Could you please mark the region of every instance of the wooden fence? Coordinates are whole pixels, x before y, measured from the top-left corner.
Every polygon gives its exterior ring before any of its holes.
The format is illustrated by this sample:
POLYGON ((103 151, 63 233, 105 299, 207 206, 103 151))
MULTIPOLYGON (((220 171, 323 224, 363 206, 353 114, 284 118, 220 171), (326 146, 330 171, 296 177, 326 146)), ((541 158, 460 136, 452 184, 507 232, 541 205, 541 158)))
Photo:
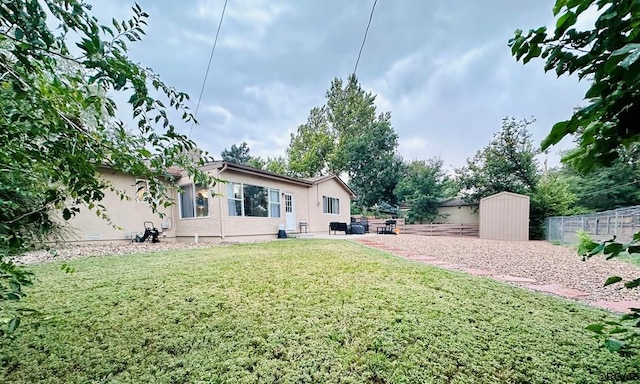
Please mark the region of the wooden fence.
POLYGON ((466 236, 479 237, 479 224, 413 224, 411 225, 405 225, 400 233, 427 236, 466 236))
MULTIPOLYGON (((397 219, 397 227, 401 234, 410 234, 428 236, 464 236, 479 237, 479 224, 406 224, 404 219, 397 219)), ((369 225, 370 233, 376 233, 376 228, 385 226, 385 219, 368 219, 369 225)))

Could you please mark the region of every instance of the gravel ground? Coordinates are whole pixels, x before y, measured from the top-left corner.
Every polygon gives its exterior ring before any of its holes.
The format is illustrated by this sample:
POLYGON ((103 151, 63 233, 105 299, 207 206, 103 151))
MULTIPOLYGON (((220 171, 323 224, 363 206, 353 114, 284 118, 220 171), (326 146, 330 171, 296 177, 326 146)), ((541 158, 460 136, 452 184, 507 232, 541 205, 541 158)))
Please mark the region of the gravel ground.
POLYGON ((182 243, 162 242, 155 243, 112 242, 95 244, 71 244, 55 248, 55 255, 47 251, 39 251, 26 254, 16 259, 16 262, 20 264, 32 264, 56 261, 67 261, 77 259, 92 257, 112 255, 119 255, 154 252, 170 250, 191 249, 195 249, 215 247, 228 245, 233 243, 229 242, 213 243, 182 243))
POLYGON ((509 275, 534 279, 540 284, 560 284, 566 287, 576 289, 590 294, 580 299, 589 302, 604 300, 612 301, 633 300, 640 300, 640 289, 626 289, 620 283, 603 288, 603 283, 609 276, 616 275, 628 280, 640 277, 640 267, 618 260, 606 260, 600 255, 583 262, 574 249, 541 241, 519 242, 497 241, 463 237, 429 237, 414 235, 399 235, 397 236, 375 236, 370 239, 394 247, 418 252, 423 255, 436 257, 442 260, 475 268, 490 270, 509 275))

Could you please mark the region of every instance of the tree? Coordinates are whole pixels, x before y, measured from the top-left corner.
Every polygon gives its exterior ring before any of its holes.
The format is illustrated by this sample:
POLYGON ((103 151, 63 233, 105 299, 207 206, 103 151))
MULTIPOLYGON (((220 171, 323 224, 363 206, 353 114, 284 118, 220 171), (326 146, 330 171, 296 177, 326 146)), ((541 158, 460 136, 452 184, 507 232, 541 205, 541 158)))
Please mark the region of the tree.
MULTIPOLYGON (((574 112, 570 119, 556 123, 542 144, 543 149, 557 143, 565 136, 571 134, 577 134, 578 147, 563 158, 581 170, 589 170, 597 166, 611 166, 621 155, 620 148, 628 148, 640 140, 640 127, 637 123, 640 117, 640 3, 632 0, 557 0, 552 12, 557 19, 555 31, 549 36, 545 27, 530 30, 526 35, 519 29, 509 43, 514 56, 525 63, 539 56, 546 60, 545 71, 554 70, 558 76, 577 73, 579 78, 591 80, 591 85, 585 95, 587 106, 574 112), (586 10, 598 9, 598 17, 592 29, 580 31, 573 27, 586 10)), ((640 335, 636 328, 640 326, 640 309, 635 309, 629 314, 624 316, 612 329, 604 324, 594 324, 588 328, 602 335, 609 328, 611 332, 605 344, 611 351, 628 352, 639 349, 636 343, 640 335), (630 321, 636 327, 635 331, 627 332, 619 325, 630 321)), ((581 249, 585 259, 603 252, 609 259, 625 253, 640 253, 640 232, 630 243, 624 244, 611 240, 599 243, 593 242, 587 244, 581 249)), ((628 288, 640 287, 640 278, 623 283, 628 288)), ((605 285, 613 284, 623 280, 615 276, 606 280, 605 285)))
POLYGON ((448 195, 449 185, 450 180, 443 170, 443 161, 439 158, 434 158, 426 161, 422 160, 414 160, 405 165, 405 171, 401 177, 394 191, 398 201, 407 203, 409 209, 407 213, 407 219, 411 222, 418 222, 422 224, 425 219, 428 222, 432 222, 439 217, 438 211, 439 203, 447 198, 452 197, 448 195))
POLYGON ((637 185, 640 181, 640 150, 636 144, 626 149, 621 149, 619 156, 609 167, 597 166, 587 172, 581 171, 570 164, 565 164, 558 173, 568 182, 569 188, 576 196, 576 205, 588 211, 600 211, 636 205, 640 205, 640 190, 637 185))
MULTIPOLYGON (((535 157, 540 152, 534 145, 527 128, 533 121, 523 120, 518 122, 513 118, 504 118, 501 130, 495 134, 488 146, 477 152, 473 158, 467 160, 466 166, 456 170, 457 181, 463 197, 466 201, 476 203, 484 197, 505 191, 526 195, 530 197, 530 239, 543 239, 545 215, 555 211, 557 215, 559 204, 553 198, 542 195, 542 191, 538 192, 539 184, 541 180, 538 163, 535 157)), ((545 180, 542 184, 543 190, 547 192, 553 191, 555 197, 565 196, 563 185, 556 181, 545 180)))
MULTIPOLYGON (((17 325, 18 318, 8 310, 7 301, 19 300, 24 294, 23 287, 31 282, 30 274, 10 261, 12 256, 41 246, 61 229, 61 219, 68 220, 85 205, 101 216, 108 217, 99 203, 106 188, 116 189, 98 177, 98 167, 105 166, 149 180, 149 191, 155 198, 150 202, 153 209, 172 204, 167 195, 168 188, 177 187, 169 172, 170 167, 181 167, 200 184, 211 185, 215 180, 196 168, 206 160, 199 155, 195 162, 191 154, 196 148, 195 143, 179 133, 169 119, 166 104, 181 113, 183 122, 192 122, 193 118, 185 105, 188 96, 164 84, 156 74, 131 61, 127 56, 127 43, 140 41, 148 15, 135 5, 131 20, 120 21, 113 20, 111 25, 101 25, 90 13, 90 5, 76 0, 16 0, 0 5, 0 186, 0 318, 3 322, 1 333, 12 332, 17 325), (134 129, 128 129, 122 121, 117 120, 114 94, 127 94, 134 129), (76 46, 78 55, 71 54, 69 46, 76 46), (49 27, 57 24, 55 31, 49 27)), ((115 191, 125 198, 122 191, 115 191)))
POLYGON ((574 206, 577 199, 575 193, 571 190, 569 182, 556 173, 550 173, 541 177, 538 182, 534 191, 530 196, 530 237, 533 239, 544 239, 545 218, 556 216, 570 215, 580 209, 574 206))
MULTIPOLYGON (((222 159, 225 161, 231 162, 244 165, 250 165, 249 163, 252 158, 248 144, 244 141, 240 146, 233 144, 230 149, 224 149, 221 154, 222 159)), ((261 163, 257 165, 262 165, 261 163)))
MULTIPOLYGON (((326 105, 327 119, 332 128, 335 138, 335 145, 330 157, 329 170, 334 173, 349 172, 351 168, 349 161, 349 146, 351 141, 369 133, 372 129, 376 119, 375 95, 364 90, 361 86, 355 74, 351 74, 345 84, 339 77, 333 80, 329 89, 326 94, 326 105)), ((389 124, 388 128, 392 129, 390 123, 390 113, 379 115, 378 121, 384 121, 389 124)), ((397 137, 394 132, 387 132, 393 135, 397 137)))
POLYGON ((478 203, 481 198, 505 191, 528 195, 534 193, 539 177, 538 164, 535 157, 539 152, 534 146, 527 128, 533 121, 523 120, 517 121, 513 118, 504 118, 501 130, 495 134, 489 145, 475 154, 472 158, 467 160, 467 165, 456 170, 457 181, 464 197, 468 202, 478 203))
POLYGON ((272 158, 268 157, 263 168, 264 170, 282 175, 290 176, 291 172, 288 167, 288 164, 286 158, 282 156, 272 158))
POLYGON ((640 128, 637 123, 640 118, 640 47, 640 27, 640 4, 632 0, 557 0, 552 12, 557 18, 556 29, 549 35, 545 26, 531 30, 526 35, 519 29, 509 43, 513 55, 524 64, 539 56, 546 60, 545 71, 554 70, 558 76, 577 73, 579 79, 588 79, 592 83, 585 95, 587 106, 574 112, 570 120, 555 123, 551 132, 542 142, 542 150, 557 143, 567 135, 579 132, 578 147, 565 156, 565 161, 573 162, 579 169, 588 170, 597 165, 611 165, 619 156, 618 150, 640 140, 640 128), (581 31, 574 27, 579 17, 586 11, 597 7, 599 14, 593 29, 581 31))
POLYGON ((326 107, 316 107, 311 110, 306 124, 300 125, 297 130, 296 134, 291 134, 291 140, 287 152, 290 170, 295 174, 301 177, 317 177, 328 171, 329 167, 329 159, 330 155, 334 149, 336 139, 335 134, 329 124, 326 107))
POLYGON ((393 205, 397 202, 393 193, 400 177, 403 164, 402 158, 394 152, 397 145, 397 137, 390 124, 390 115, 379 115, 377 122, 373 122, 367 131, 346 141, 343 155, 338 155, 346 160, 349 184, 357 196, 357 202, 362 207, 372 207, 377 204, 385 203, 393 205))
POLYGON ((292 134, 288 150, 289 164, 292 173, 304 177, 312 177, 327 172, 348 174, 350 185, 358 197, 358 206, 369 207, 385 202, 389 204, 395 204, 394 189, 400 174, 402 161, 397 154, 398 138, 392 127, 389 112, 376 115, 375 96, 361 87, 356 76, 351 74, 346 83, 338 78, 333 80, 326 94, 326 105, 312 109, 306 124, 299 126, 296 134, 292 134))

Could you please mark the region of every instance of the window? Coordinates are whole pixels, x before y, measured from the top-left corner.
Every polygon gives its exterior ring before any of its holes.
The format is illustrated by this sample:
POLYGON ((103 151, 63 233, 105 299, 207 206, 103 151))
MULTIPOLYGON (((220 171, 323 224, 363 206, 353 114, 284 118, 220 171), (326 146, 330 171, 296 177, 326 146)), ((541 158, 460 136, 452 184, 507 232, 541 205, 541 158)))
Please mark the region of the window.
POLYGON ((209 217, 209 192, 206 187, 196 184, 189 184, 181 186, 182 191, 179 198, 180 206, 180 217, 184 218, 205 217, 209 217))
POLYGON ((229 216, 266 217, 280 217, 280 193, 278 189, 272 189, 264 187, 246 184, 236 183, 228 183, 228 198, 229 216))
POLYGON ((228 183, 228 196, 229 212, 229 216, 242 216, 242 185, 237 183, 228 183))
POLYGON ((291 194, 286 194, 285 197, 285 212, 288 213, 293 213, 293 198, 291 194))
POLYGON ((254 217, 269 217, 268 206, 268 188, 244 184, 243 187, 244 209, 244 215, 254 217))
POLYGON ((148 181, 145 179, 136 179, 135 184, 135 200, 138 202, 148 203, 149 201, 149 194, 148 196, 149 190, 148 181))
POLYGON ((270 202, 270 217, 280 217, 281 215, 280 197, 280 193, 279 190, 275 189, 270 189, 269 195, 270 197, 269 204, 270 202))
POLYGON ((330 214, 340 214, 340 202, 338 198, 323 196, 323 213, 330 214))

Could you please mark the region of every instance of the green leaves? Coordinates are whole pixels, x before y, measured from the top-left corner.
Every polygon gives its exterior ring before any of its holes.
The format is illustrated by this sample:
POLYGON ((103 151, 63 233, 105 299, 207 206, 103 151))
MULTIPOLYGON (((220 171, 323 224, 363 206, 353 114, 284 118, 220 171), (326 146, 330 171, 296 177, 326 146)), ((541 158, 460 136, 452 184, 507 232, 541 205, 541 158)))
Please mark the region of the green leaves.
POLYGON ((439 217, 438 212, 438 207, 441 202, 454 196, 448 195, 448 188, 452 182, 443 169, 443 161, 437 157, 426 161, 415 160, 405 164, 403 173, 394 191, 395 196, 399 202, 407 204, 409 208, 407 215, 408 221, 413 223, 432 222, 439 217))
POLYGON ((622 341, 614 339, 607 339, 605 342, 605 346, 609 351, 614 352, 619 352, 625 345, 626 344, 622 341))
POLYGON ((98 168, 103 166, 150 180, 151 207, 155 210, 171 200, 166 186, 176 182, 166 173, 169 167, 179 166, 202 184, 211 184, 215 179, 202 172, 186 153, 197 146, 185 136, 176 133, 166 111, 168 105, 182 116, 186 123, 194 120, 185 103, 189 96, 164 84, 156 74, 130 60, 126 54, 126 42, 141 40, 148 15, 137 5, 132 8, 132 18, 120 22, 112 19, 111 25, 100 25, 90 12, 90 6, 78 0, 49 0, 45 1, 17 0, 3 3, 0 7, 1 25, 9 25, 16 42, 0 44, 0 66, 11 69, 11 76, 0 76, 0 163, 3 167, 0 179, 0 300, 20 300, 24 295, 22 288, 30 282, 30 275, 21 268, 5 262, 8 257, 41 247, 61 234, 61 219, 70 221, 80 208, 94 210, 99 217, 108 218, 98 201, 104 198, 107 185, 98 176, 98 168), (127 131, 115 115, 115 98, 131 101, 132 123, 140 129, 134 133, 127 131), (71 56, 69 46, 78 46, 79 54, 71 56), (148 90, 152 88, 159 90, 151 96, 148 90), (53 31, 48 28, 59 24, 60 28, 53 31))
POLYGON ((592 324, 588 326, 587 325, 586 329, 593 332, 600 334, 602 334, 604 330, 604 325, 602 324, 592 324))
POLYGON ((556 23, 556 29, 555 31, 556 39, 558 38, 567 31, 567 29, 576 23, 577 19, 577 15, 572 11, 568 11, 561 15, 558 19, 556 23))
POLYGON ((611 165, 618 157, 617 152, 620 148, 638 140, 638 131, 634 123, 636 96, 640 91, 640 51, 637 39, 640 17, 637 4, 630 0, 619 1, 609 0, 558 0, 553 9, 556 19, 555 28, 552 38, 539 30, 531 30, 526 36, 518 29, 509 43, 513 57, 526 63, 537 56, 545 59, 545 71, 554 70, 558 76, 576 73, 580 79, 588 79, 593 83, 585 95, 587 107, 573 113, 571 119, 556 124, 542 143, 543 150, 555 144, 570 134, 579 133, 579 148, 563 160, 571 162, 583 170, 592 169, 594 165, 611 165), (580 15, 588 9, 600 10, 595 28, 580 31, 574 27, 580 15), (590 132, 588 137, 584 137, 588 127, 590 132))
POLYGON ((622 68, 627 69, 637 61, 640 56, 640 50, 638 47, 634 47, 636 48, 626 56, 619 64, 622 68))
POLYGON ((623 280, 621 277, 615 276, 611 276, 613 277, 610 277, 605 281, 604 286, 606 286, 619 282, 623 280))

